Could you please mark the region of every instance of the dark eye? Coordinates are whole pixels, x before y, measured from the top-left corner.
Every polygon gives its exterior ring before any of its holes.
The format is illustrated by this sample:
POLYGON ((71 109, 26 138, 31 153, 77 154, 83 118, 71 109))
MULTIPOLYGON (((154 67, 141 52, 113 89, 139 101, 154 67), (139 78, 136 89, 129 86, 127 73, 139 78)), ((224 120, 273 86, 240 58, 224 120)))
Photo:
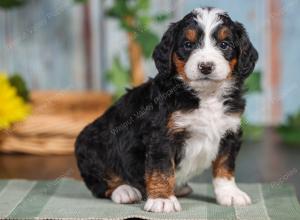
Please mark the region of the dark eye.
POLYGON ((188 50, 192 49, 193 45, 193 43, 189 41, 185 41, 184 44, 184 48, 188 50))
POLYGON ((219 45, 222 50, 225 50, 229 48, 231 46, 226 42, 224 41, 219 44, 221 45, 219 45))

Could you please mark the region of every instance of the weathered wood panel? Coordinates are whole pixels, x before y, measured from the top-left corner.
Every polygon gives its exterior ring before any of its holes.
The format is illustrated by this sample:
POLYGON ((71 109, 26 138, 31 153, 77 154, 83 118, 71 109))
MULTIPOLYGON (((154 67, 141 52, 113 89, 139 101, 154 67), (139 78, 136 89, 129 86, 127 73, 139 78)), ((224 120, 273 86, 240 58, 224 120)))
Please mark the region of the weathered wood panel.
MULTIPOLYGON (((32 89, 86 89, 86 59, 85 48, 82 30, 83 16, 83 9, 81 5, 75 5, 73 0, 29 0, 27 4, 23 7, 5 12, 0 9, 0 70, 5 70, 11 72, 21 72, 32 89)), ((263 94, 251 95, 248 99, 247 118, 253 122, 271 122, 266 115, 270 115, 271 111, 266 104, 270 94, 270 86, 267 79, 273 78, 269 60, 270 53, 268 48, 270 21, 278 19, 282 24, 282 32, 279 42, 278 60, 281 64, 280 76, 277 87, 279 91, 275 98, 271 96, 271 102, 277 102, 282 104, 282 114, 276 117, 276 123, 288 114, 299 110, 300 100, 294 97, 300 93, 298 67, 299 54, 300 18, 297 13, 300 6, 300 0, 280 1, 280 12, 269 15, 267 1, 256 0, 252 1, 246 0, 233 1, 215 0, 168 0, 164 1, 156 0, 151 1, 153 13, 159 11, 173 12, 176 16, 171 20, 176 21, 195 7, 212 6, 223 8, 231 14, 234 19, 243 23, 248 31, 251 39, 261 55, 256 68, 263 73, 264 90, 263 94)), ((96 89, 103 88, 109 88, 105 82, 104 70, 110 67, 114 56, 119 54, 123 63, 128 64, 127 53, 127 39, 125 34, 119 27, 118 23, 114 19, 104 17, 102 10, 112 4, 112 0, 91 0, 90 5, 92 48, 91 52, 92 88, 96 89)), ((157 73, 153 62, 150 58, 144 62, 145 71, 149 77, 157 73)), ((160 37, 168 26, 168 21, 164 24, 153 26, 160 37)))
POLYGON ((84 68, 84 64, 80 57, 82 57, 81 53, 82 42, 81 38, 80 21, 76 18, 81 16, 81 12, 72 0, 63 1, 31 0, 22 7, 8 11, 0 10, 0 69, 10 72, 21 72, 32 89, 80 89, 85 87, 82 77, 84 68))

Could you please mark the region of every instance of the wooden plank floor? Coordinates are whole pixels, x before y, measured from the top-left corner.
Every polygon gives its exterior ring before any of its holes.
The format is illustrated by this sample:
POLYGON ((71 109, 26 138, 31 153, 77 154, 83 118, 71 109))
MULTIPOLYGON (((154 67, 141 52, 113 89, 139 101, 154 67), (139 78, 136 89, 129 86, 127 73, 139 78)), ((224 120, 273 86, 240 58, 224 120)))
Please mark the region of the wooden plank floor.
POLYGON ((20 154, 0 154, 0 178, 4 179, 18 178, 35 180, 36 179, 55 179, 63 177, 67 177, 79 179, 80 177, 77 167, 74 155, 60 156, 39 156, 20 154))

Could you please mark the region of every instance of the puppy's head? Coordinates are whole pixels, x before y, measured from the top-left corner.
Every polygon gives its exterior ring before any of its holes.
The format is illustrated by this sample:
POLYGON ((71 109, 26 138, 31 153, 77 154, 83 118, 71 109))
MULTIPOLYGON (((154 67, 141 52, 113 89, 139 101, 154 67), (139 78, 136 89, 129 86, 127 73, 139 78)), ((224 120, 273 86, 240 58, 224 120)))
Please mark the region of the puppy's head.
POLYGON ((246 32, 242 24, 232 21, 226 12, 215 8, 199 8, 194 10, 176 23, 172 24, 163 36, 161 41, 154 50, 153 57, 159 73, 166 74, 174 73, 184 80, 191 82, 214 82, 235 79, 233 78, 245 79, 253 70, 258 57, 257 52, 250 41, 246 32))

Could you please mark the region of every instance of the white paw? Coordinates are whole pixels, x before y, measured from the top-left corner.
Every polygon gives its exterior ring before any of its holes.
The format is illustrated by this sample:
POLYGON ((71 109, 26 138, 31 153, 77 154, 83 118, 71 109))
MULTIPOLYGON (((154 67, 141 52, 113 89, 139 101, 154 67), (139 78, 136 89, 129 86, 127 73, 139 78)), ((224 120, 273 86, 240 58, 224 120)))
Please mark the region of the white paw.
POLYGON ((120 203, 124 204, 129 203, 134 203, 140 201, 142 198, 142 196, 139 190, 131 186, 127 185, 120 185, 120 186, 116 188, 113 192, 111 196, 112 201, 113 201, 116 203, 120 203))
POLYGON ((167 199, 162 198, 150 199, 152 198, 147 199, 146 203, 144 207, 144 210, 151 212, 167 212, 167 213, 171 212, 180 211, 181 209, 181 208, 180 204, 175 196, 171 196, 167 199))
POLYGON ((175 195, 178 197, 183 197, 188 195, 193 192, 192 188, 187 184, 184 185, 180 187, 176 187, 175 190, 175 195))
POLYGON ((215 191, 216 197, 217 202, 222 205, 229 206, 242 206, 251 204, 251 200, 249 196, 244 192, 239 189, 240 188, 234 187, 236 188, 230 187, 224 187, 223 189, 221 188, 215 191))
POLYGON ((221 179, 223 180, 217 180, 217 184, 215 179, 214 181, 215 191, 215 193, 217 202, 222 205, 229 206, 243 206, 251 204, 251 200, 249 196, 238 188, 235 183, 234 180, 227 180, 221 179))
POLYGON ((232 205, 241 206, 247 205, 251 204, 251 200, 250 197, 236 186, 226 186, 222 187, 219 187, 215 189, 216 198, 218 203, 221 205, 232 206, 232 205))

